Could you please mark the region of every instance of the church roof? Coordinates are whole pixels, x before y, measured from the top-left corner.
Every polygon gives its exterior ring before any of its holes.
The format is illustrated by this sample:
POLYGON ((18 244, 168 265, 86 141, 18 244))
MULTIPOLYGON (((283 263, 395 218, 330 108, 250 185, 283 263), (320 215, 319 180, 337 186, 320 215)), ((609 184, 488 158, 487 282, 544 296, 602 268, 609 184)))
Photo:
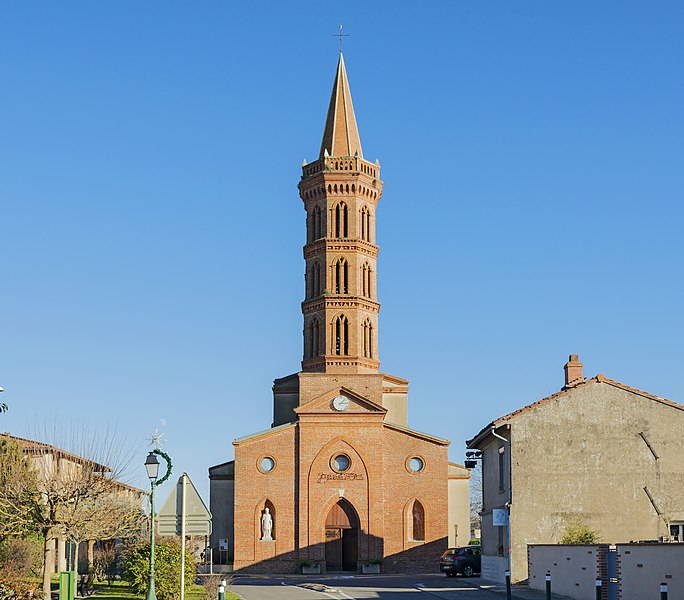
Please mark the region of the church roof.
POLYGON ((363 157, 360 139, 353 108, 351 94, 342 53, 341 51, 326 120, 323 138, 319 155, 319 159, 324 158, 326 150, 329 156, 353 156, 357 153, 361 158, 363 157))
POLYGON ((632 387, 612 379, 606 377, 602 374, 599 374, 594 377, 571 387, 566 388, 560 391, 505 415, 493 421, 485 427, 475 436, 471 439, 466 441, 467 448, 475 448, 480 441, 493 429, 506 425, 519 414, 548 403, 565 396, 569 394, 574 390, 578 388, 598 383, 604 383, 623 390, 680 410, 684 410, 684 405, 632 387))

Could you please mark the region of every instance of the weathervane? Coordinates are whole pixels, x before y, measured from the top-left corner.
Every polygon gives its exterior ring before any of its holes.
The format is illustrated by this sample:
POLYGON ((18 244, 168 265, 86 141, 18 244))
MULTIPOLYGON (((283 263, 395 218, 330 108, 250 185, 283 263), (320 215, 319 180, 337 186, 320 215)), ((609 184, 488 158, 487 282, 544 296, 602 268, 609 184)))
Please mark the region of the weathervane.
POLYGON ((164 437, 165 433, 159 433, 158 429, 155 429, 154 433, 150 435, 147 439, 149 442, 148 446, 155 446, 156 449, 160 449, 165 442, 164 437))
POLYGON ((343 42, 342 38, 344 37, 348 37, 351 35, 349 34, 343 34, 342 31, 343 27, 340 23, 339 29, 339 33, 337 34, 331 34, 335 37, 339 37, 340 49, 340 54, 342 51, 342 42, 343 42))

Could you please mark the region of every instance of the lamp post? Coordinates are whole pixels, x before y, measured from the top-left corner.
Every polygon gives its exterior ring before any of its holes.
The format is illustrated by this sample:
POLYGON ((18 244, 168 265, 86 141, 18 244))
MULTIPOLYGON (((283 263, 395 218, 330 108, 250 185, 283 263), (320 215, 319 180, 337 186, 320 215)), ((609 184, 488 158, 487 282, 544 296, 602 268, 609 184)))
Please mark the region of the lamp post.
POLYGON ((155 539, 154 532, 154 493, 159 470, 159 462, 154 452, 149 452, 145 462, 145 466, 151 486, 150 503, 150 560, 148 586, 146 600, 156 600, 155 586, 154 561, 154 543, 155 539))

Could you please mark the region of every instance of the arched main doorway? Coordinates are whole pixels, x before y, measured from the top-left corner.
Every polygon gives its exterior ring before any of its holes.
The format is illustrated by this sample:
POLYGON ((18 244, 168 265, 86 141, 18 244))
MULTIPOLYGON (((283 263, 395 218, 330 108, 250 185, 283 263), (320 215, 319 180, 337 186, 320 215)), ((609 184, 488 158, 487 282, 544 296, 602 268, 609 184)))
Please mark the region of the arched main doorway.
POLYGON ((325 555, 327 571, 356 571, 358 559, 359 518, 353 506, 343 498, 331 507, 326 519, 325 530, 325 555))

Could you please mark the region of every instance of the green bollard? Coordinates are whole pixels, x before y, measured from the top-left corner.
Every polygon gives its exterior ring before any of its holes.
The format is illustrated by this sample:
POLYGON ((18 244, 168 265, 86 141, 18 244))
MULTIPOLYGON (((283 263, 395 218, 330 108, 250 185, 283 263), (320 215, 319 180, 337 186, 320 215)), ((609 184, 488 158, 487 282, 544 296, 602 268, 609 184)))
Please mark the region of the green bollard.
POLYGON ((218 600, 225 600, 225 593, 226 581, 222 580, 218 588, 218 600))
POLYGON ((65 571, 59 573, 59 600, 74 600, 75 596, 75 575, 74 571, 65 571))
POLYGON ((660 596, 661 600, 667 600, 668 598, 668 584, 664 582, 660 584, 660 596))
POLYGON ((548 573, 545 577, 546 583, 546 600, 551 600, 551 575, 552 574, 548 573))
POLYGON ((511 581, 510 570, 506 570, 505 572, 506 590, 506 596, 507 600, 512 600, 511 591, 511 581))

